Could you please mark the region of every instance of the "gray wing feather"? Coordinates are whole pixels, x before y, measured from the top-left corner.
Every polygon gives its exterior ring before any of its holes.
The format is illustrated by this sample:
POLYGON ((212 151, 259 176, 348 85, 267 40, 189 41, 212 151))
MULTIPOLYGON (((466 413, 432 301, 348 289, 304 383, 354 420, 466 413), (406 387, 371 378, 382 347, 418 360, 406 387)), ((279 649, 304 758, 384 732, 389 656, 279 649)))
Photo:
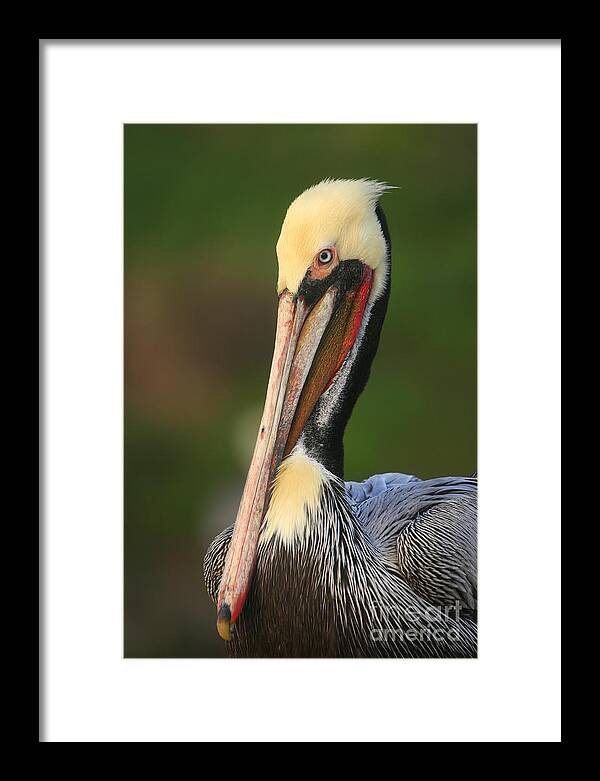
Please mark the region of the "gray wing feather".
POLYGON ((368 499, 374 498, 388 489, 403 486, 409 483, 420 481, 416 476, 402 473, 382 473, 370 477, 363 481, 359 482, 347 481, 345 484, 347 492, 353 504, 360 504, 368 499))
POLYGON ((375 497, 356 506, 357 514, 390 564, 397 566, 402 577, 414 591, 431 603, 446 606, 458 601, 462 607, 475 611, 477 596, 476 572, 477 568, 476 538, 477 530, 477 480, 472 478, 443 478, 433 480, 413 481, 384 491, 375 497))
POLYGON ((397 539, 398 566, 401 574, 414 591, 434 604, 448 606, 457 602, 464 608, 476 611, 477 601, 476 506, 475 496, 460 496, 442 503, 420 514, 403 528, 397 539))

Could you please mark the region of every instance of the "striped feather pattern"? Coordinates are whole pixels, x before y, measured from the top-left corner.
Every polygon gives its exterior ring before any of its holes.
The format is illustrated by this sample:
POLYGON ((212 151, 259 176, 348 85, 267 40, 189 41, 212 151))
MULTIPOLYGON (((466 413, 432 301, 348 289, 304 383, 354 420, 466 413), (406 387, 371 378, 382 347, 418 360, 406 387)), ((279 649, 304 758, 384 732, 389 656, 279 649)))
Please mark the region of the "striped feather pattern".
MULTIPOLYGON (((422 481, 415 480, 387 488, 357 505, 341 481, 329 473, 320 503, 309 518, 306 534, 290 547, 276 537, 260 540, 253 586, 227 649, 231 656, 437 657, 471 657, 476 655, 476 626, 474 615, 476 592, 475 516, 476 481, 462 477, 422 481)), ((220 534, 211 545, 205 560, 205 580, 211 597, 216 600, 223 563, 232 532, 231 527, 220 534)))

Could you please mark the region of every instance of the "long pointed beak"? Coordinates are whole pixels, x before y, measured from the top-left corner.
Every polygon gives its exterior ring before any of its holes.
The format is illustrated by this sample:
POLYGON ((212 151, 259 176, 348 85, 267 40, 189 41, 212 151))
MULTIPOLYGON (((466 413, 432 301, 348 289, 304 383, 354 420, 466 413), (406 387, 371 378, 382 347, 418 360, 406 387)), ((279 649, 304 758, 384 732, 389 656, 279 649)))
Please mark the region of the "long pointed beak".
POLYGON ((279 301, 275 344, 264 410, 254 451, 223 571, 217 608, 217 630, 224 640, 231 640, 231 626, 236 620, 244 604, 250 585, 255 564, 260 526, 268 504, 270 488, 277 469, 282 460, 299 399, 316 352, 334 311, 337 294, 332 286, 312 308, 308 307, 301 298, 295 298, 287 290, 282 293, 279 301))

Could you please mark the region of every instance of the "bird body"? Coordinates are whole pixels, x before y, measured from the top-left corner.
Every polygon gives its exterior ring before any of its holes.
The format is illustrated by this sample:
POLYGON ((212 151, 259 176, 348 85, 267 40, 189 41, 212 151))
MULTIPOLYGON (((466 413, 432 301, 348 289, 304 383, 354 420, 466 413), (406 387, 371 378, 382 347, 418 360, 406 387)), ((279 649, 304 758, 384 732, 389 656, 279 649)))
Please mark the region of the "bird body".
POLYGON ((361 484, 343 481, 343 433, 355 403, 367 381, 390 296, 391 240, 379 199, 387 187, 370 181, 327 180, 302 194, 288 210, 277 247, 279 262, 279 306, 275 349, 264 412, 236 523, 216 537, 205 556, 204 571, 208 593, 217 604, 217 627, 232 657, 471 657, 476 655, 476 479, 459 477, 427 480, 396 473, 375 476, 361 484))
MULTIPOLYGON (((467 657, 476 655, 476 595, 475 572, 476 480, 461 478, 414 481, 394 485, 394 475, 388 475, 389 485, 359 502, 352 500, 358 489, 329 474, 320 503, 308 516, 305 529, 293 541, 286 535, 262 534, 252 588, 227 651, 234 657, 467 657), (418 540, 422 527, 426 543, 437 535, 441 543, 437 549, 418 540), (460 577, 456 571, 459 562, 468 561, 460 577), (447 548, 444 539, 453 539, 447 548), (456 555, 455 564, 449 554, 456 555)), ((229 527, 214 540, 205 559, 206 588, 216 602, 224 558, 234 529, 229 527)))

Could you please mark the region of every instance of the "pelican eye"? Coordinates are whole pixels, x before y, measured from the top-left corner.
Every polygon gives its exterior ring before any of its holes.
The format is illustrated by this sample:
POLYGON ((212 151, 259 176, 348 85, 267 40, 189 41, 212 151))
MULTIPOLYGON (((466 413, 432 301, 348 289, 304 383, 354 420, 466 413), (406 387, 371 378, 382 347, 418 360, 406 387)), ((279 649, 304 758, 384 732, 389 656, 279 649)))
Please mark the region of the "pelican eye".
POLYGON ((318 257, 319 264, 325 265, 329 264, 333 260, 334 256, 334 252, 330 249, 324 249, 319 252, 318 257))

